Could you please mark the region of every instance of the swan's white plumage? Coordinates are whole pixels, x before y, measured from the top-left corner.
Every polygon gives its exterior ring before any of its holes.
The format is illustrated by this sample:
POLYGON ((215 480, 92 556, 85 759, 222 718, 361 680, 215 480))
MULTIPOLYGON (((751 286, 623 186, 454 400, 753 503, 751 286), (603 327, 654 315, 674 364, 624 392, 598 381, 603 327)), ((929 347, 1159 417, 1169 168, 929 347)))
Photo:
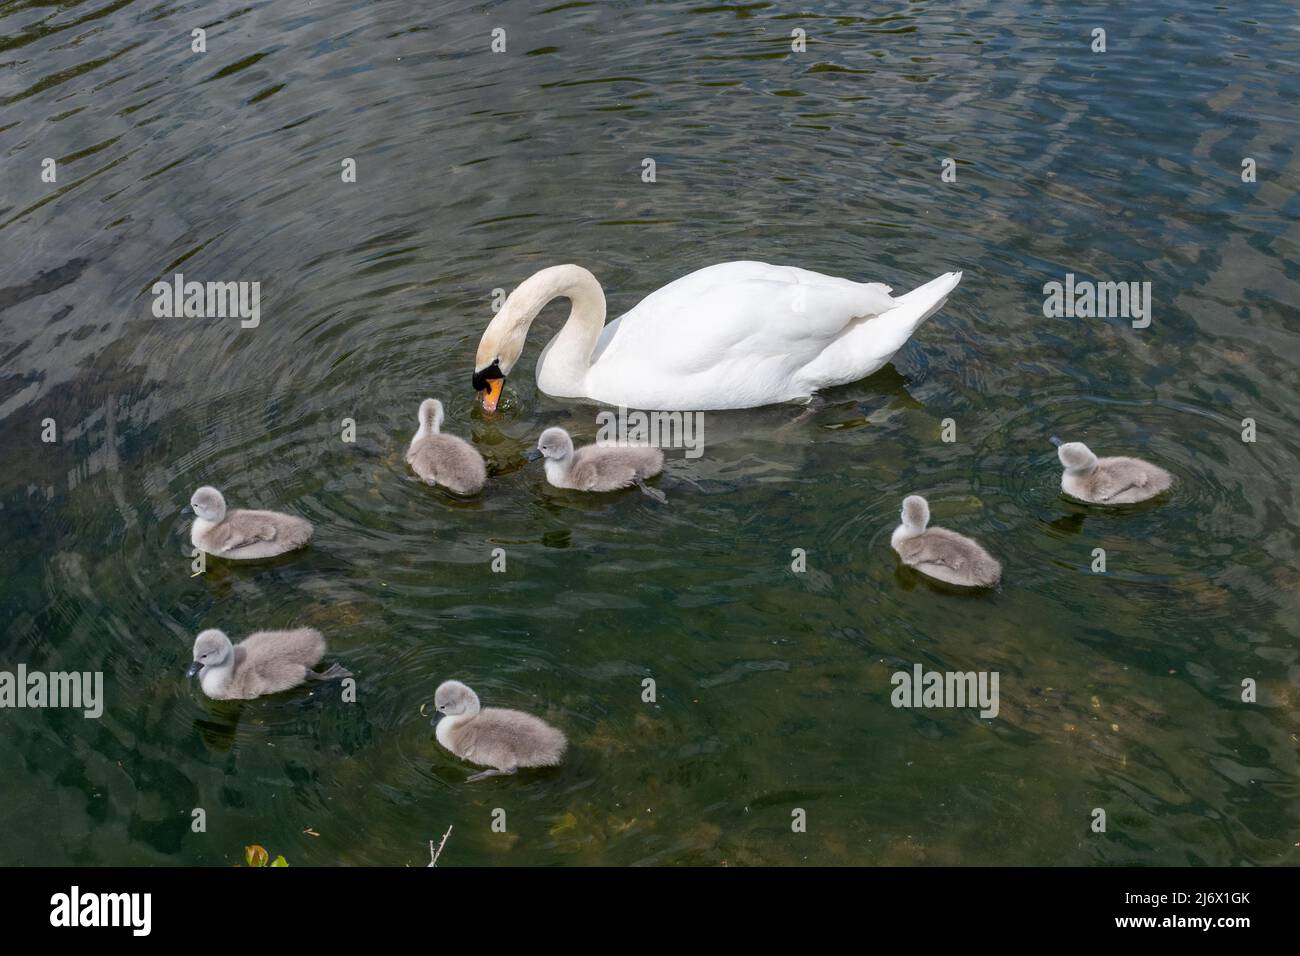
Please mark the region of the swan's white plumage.
POLYGON ((567 296, 574 302, 570 320, 544 350, 537 364, 538 387, 547 394, 650 409, 714 409, 755 407, 809 396, 816 390, 855 381, 884 367, 925 318, 941 307, 962 273, 947 273, 904 296, 893 297, 885 284, 855 282, 792 267, 740 260, 702 268, 659 289, 603 329, 604 298, 592 274, 572 264, 543 270, 520 286, 485 333, 478 357, 480 369, 499 357, 506 372, 518 356, 531 319, 552 297, 567 296))

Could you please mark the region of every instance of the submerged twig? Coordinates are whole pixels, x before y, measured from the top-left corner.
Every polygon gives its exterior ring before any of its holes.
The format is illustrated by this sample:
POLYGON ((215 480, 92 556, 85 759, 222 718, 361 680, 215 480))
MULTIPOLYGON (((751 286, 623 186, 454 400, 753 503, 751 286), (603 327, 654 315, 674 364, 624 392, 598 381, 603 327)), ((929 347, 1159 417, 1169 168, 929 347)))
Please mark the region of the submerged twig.
POLYGON ((432 867, 436 866, 437 862, 451 832, 454 826, 449 827, 435 851, 432 839, 429 842, 431 857, 431 863, 427 866, 432 867))

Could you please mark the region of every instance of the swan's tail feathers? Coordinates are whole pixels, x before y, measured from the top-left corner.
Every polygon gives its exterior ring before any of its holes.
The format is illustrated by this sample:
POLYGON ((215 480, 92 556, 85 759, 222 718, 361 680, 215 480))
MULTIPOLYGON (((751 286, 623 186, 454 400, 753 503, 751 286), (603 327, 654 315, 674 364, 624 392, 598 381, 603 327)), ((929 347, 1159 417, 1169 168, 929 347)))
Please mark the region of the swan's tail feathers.
POLYGON ((948 272, 903 295, 895 298, 895 307, 879 317, 896 320, 908 327, 908 334, 945 305, 948 294, 961 282, 963 272, 948 272))
POLYGON ((892 298, 892 307, 874 315, 865 315, 851 322, 842 333, 824 348, 820 355, 802 369, 796 383, 802 394, 859 380, 877 371, 892 359, 924 321, 943 306, 949 294, 960 282, 963 273, 951 272, 932 280, 904 295, 892 298))

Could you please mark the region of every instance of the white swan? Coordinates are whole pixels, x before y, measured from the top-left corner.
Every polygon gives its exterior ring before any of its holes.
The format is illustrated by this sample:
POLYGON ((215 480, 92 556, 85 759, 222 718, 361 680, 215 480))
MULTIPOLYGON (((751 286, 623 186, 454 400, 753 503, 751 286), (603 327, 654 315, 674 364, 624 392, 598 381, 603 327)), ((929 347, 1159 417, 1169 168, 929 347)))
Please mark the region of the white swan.
POLYGON ((540 310, 558 296, 571 299, 571 310, 566 324, 544 349, 537 363, 537 386, 548 395, 653 410, 701 410, 755 407, 810 396, 817 390, 856 381, 884 367, 925 319, 939 309, 963 274, 949 272, 902 296, 892 297, 888 286, 831 277, 794 267, 739 261, 712 265, 678 279, 649 295, 623 316, 605 326, 606 306, 601 286, 589 271, 573 264, 545 268, 516 287, 486 329, 478 347, 472 383, 488 413, 496 410, 506 378, 522 353, 529 327, 540 310))

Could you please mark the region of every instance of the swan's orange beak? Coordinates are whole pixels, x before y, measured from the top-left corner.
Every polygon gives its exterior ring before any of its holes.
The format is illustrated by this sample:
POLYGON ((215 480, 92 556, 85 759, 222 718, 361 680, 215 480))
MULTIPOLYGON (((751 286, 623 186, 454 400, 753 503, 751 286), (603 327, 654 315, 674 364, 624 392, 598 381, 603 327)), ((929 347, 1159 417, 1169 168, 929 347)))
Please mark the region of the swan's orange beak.
POLYGON ((487 380, 485 389, 481 390, 479 394, 483 409, 488 414, 494 413, 502 395, 504 383, 504 378, 496 378, 487 380))

